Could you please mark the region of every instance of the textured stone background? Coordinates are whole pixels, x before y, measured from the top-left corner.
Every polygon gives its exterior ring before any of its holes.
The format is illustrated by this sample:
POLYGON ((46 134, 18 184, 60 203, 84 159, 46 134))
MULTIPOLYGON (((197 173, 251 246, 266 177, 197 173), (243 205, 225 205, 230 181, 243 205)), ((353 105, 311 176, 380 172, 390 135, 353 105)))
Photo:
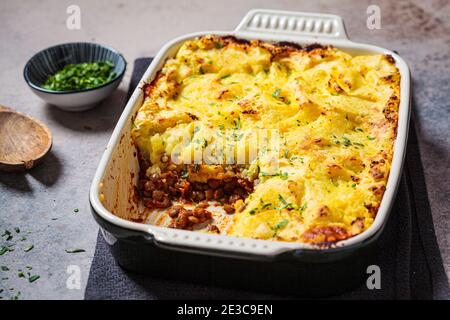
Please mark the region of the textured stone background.
POLYGON ((2 294, 7 297, 21 291, 23 298, 62 299, 82 299, 95 246, 97 227, 88 210, 88 189, 100 156, 125 103, 125 97, 133 60, 138 57, 154 55, 163 44, 174 37, 185 33, 204 30, 232 30, 248 10, 256 7, 340 14, 344 19, 351 40, 369 43, 396 50, 409 62, 414 82, 415 111, 419 119, 421 149, 436 232, 447 274, 450 275, 449 223, 450 219, 450 185, 448 181, 450 174, 450 67, 449 63, 450 45, 450 2, 446 0, 420 1, 351 1, 347 0, 331 1, 268 0, 186 1, 73 1, 25 1, 1 0, 0 7, 0 103, 39 118, 49 126, 54 136, 54 145, 51 153, 44 163, 26 174, 0 174, 0 230, 20 227, 22 235, 28 231, 26 242, 16 235, 13 239, 16 250, 0 257, 0 265, 7 265, 11 270, 1 274, 0 288, 15 288, 2 294), (50 45, 71 41, 94 41, 114 47, 124 54, 129 63, 126 77, 117 91, 94 110, 81 113, 67 113, 45 104, 30 92, 22 78, 23 65, 34 53, 50 45), (76 32, 66 29, 66 7, 71 4, 79 4, 82 11, 82 29, 76 32), (366 9, 369 4, 378 4, 382 11, 382 30, 368 30, 366 26, 366 9), (66 286, 68 265, 80 266, 82 284, 80 290, 69 290, 66 286), (31 284, 17 277, 17 269, 32 265, 32 273, 41 275, 41 279, 31 284), (64 248, 84 248, 86 253, 66 254, 64 248), (22 250, 27 244, 34 244, 34 249, 27 253, 22 250))

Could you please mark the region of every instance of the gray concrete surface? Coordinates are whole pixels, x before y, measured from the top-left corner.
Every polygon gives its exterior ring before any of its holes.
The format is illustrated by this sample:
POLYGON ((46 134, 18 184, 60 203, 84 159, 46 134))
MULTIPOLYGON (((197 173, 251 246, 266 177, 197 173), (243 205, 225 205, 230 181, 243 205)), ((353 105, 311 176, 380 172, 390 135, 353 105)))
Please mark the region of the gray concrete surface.
MULTIPOLYGON (((0 256, 0 264, 8 267, 10 271, 1 271, 0 285, 5 291, 0 295, 6 299, 20 292, 23 299, 82 299, 95 246, 97 227, 88 210, 88 189, 102 151, 123 108, 133 60, 138 57, 154 55, 164 43, 174 37, 185 33, 204 30, 232 30, 248 10, 256 7, 340 14, 344 18, 349 36, 355 41, 366 42, 396 50, 410 63, 414 83, 415 110, 419 119, 421 148, 437 237, 447 274, 450 275, 449 221, 450 215, 450 185, 448 181, 450 174, 450 63, 450 2, 446 0, 420 1, 351 1, 347 0, 331 1, 268 0, 148 1, 101 0, 97 1, 24 1, 0 0, 0 103, 39 118, 51 128, 54 136, 54 144, 50 156, 38 167, 25 174, 12 174, 0 173, 0 231, 7 229, 12 230, 15 250, 0 256), (118 90, 94 110, 81 113, 66 113, 44 103, 31 93, 22 79, 22 69, 28 58, 41 49, 54 44, 72 41, 93 41, 113 46, 124 54, 129 63, 127 74, 118 90), (366 26, 366 9, 369 4, 378 4, 381 8, 382 30, 369 30, 366 26), (81 30, 67 30, 66 25, 66 9, 71 3, 81 6, 81 30), (69 289, 66 284, 69 275, 66 270, 71 264, 80 267, 81 289, 69 289), (32 283, 17 276, 17 269, 23 269, 27 264, 32 266, 31 274, 40 274, 40 279, 32 283), (68 248, 83 248, 85 253, 69 254, 64 251, 68 248), (25 253, 22 249, 31 244, 35 245, 31 251, 25 253), (14 226, 21 229, 20 235, 14 233, 14 226), (27 240, 20 241, 25 232, 27 240)), ((6 242, 3 236, 0 245, 6 242)))

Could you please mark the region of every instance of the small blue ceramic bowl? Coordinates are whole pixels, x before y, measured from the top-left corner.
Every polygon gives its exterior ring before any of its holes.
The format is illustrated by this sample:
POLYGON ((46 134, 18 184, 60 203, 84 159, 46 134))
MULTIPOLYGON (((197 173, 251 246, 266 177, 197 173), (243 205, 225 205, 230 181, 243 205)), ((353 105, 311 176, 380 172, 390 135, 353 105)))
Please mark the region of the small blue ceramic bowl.
POLYGON ((116 89, 122 79, 126 69, 126 62, 123 56, 116 50, 108 47, 93 43, 83 43, 67 43, 54 46, 41 51, 34 55, 26 64, 24 70, 24 77, 26 82, 34 93, 48 103, 67 111, 81 111, 89 109, 108 96, 116 89), (114 71, 116 75, 112 80, 97 87, 88 89, 68 91, 52 91, 41 87, 48 77, 61 70, 66 64, 74 64, 86 62, 99 62, 102 61, 111 61, 115 66, 114 71))

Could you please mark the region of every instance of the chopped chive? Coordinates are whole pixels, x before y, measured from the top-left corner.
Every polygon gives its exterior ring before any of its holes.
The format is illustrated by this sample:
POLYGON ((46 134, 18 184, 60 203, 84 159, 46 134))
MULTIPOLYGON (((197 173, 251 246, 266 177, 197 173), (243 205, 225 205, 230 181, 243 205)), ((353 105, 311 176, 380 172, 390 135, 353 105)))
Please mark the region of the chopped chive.
POLYGON ((238 118, 234 120, 236 130, 240 130, 241 128, 241 122, 240 118, 238 118))
POLYGON ((65 252, 68 253, 81 253, 86 251, 84 249, 80 249, 74 248, 76 249, 65 249, 65 252))
POLYGON ((77 209, 76 207, 73 211, 76 213, 80 212, 79 211, 78 207, 77 209))
POLYGON ((272 97, 277 98, 281 95, 280 94, 281 90, 279 89, 277 89, 273 92, 272 97))
POLYGON ((26 252, 27 252, 31 251, 34 247, 34 245, 30 245, 24 248, 25 253, 26 252))
POLYGON ((284 205, 287 205, 288 204, 286 200, 283 198, 281 194, 280 195, 279 193, 278 198, 284 205))
POLYGON ((39 279, 41 277, 38 275, 33 275, 29 277, 28 280, 31 284, 32 283, 39 279))
POLYGON ((345 146, 350 146, 351 145, 351 141, 346 137, 343 137, 344 142, 343 142, 345 146))
POLYGON ((0 269, 3 271, 9 271, 10 269, 6 266, 0 266, 0 269))
POLYGON ((283 180, 287 180, 289 175, 287 172, 282 173, 281 171, 280 174, 279 173, 281 179, 283 180))
POLYGON ((275 229, 277 230, 287 225, 289 221, 287 220, 283 220, 281 221, 274 226, 275 229))
POLYGON ((374 140, 375 138, 376 137, 367 136, 367 139, 370 140, 374 140))
POLYGON ((262 209, 265 209, 271 206, 273 204, 269 203, 265 203, 264 205, 263 203, 262 209))
POLYGON ((0 249, 0 256, 8 252, 8 251, 12 251, 11 248, 10 248, 6 246, 2 246, 0 249))
POLYGON ((188 177, 189 176, 189 172, 188 171, 184 171, 183 173, 182 171, 181 178, 185 178, 184 179, 188 177))
POLYGON ((3 234, 2 233, 2 237, 6 237, 7 242, 8 241, 12 239, 14 237, 10 234, 12 233, 8 230, 5 230, 3 234))

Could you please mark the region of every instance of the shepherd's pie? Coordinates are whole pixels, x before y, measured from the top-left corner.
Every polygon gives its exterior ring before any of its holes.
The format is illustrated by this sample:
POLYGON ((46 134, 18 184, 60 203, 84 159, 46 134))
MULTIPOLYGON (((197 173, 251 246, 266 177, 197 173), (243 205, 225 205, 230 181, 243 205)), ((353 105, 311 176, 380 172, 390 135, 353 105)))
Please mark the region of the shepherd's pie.
POLYGON ((270 43, 209 35, 184 42, 174 58, 169 59, 153 81, 144 87, 145 100, 133 120, 132 137, 138 149, 141 162, 141 175, 137 193, 148 209, 164 209, 170 218, 170 227, 221 233, 233 236, 319 244, 335 242, 361 233, 372 224, 381 201, 389 174, 396 134, 400 87, 400 75, 392 57, 384 55, 368 55, 352 56, 334 47, 317 45, 302 47, 288 43, 270 43), (230 221, 228 228, 219 226, 207 205, 215 205, 229 213, 230 221), (245 157, 239 159, 238 150, 244 150, 245 157), (258 149, 256 154, 251 151, 256 145, 258 149))

